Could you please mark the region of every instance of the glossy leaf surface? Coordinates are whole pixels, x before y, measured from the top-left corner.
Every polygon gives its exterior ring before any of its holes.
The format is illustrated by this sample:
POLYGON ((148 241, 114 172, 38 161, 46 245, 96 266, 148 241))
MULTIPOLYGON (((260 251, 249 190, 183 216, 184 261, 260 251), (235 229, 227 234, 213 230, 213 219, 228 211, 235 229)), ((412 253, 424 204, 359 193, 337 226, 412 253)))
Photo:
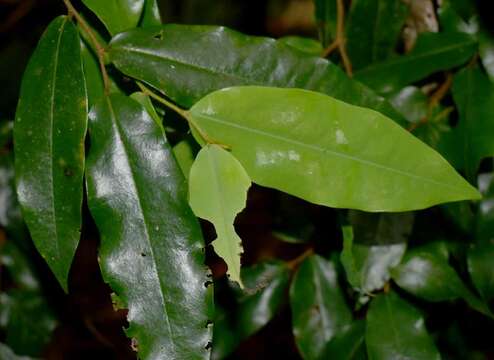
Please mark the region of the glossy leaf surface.
MULTIPOLYGON (((219 311, 214 323, 214 331, 212 359, 225 359, 237 346, 242 341, 257 332, 263 327, 278 313, 285 302, 286 294, 290 278, 289 269, 284 262, 265 262, 241 269, 241 275, 244 286, 244 290, 237 289, 234 296, 236 305, 234 311, 219 311)), ((230 283, 232 287, 236 285, 230 283)))
POLYGON ((494 298, 494 268, 492 265, 492 261, 494 257, 494 245, 491 243, 487 243, 483 244, 478 244, 468 251, 468 269, 473 282, 476 288, 485 300, 490 300, 494 298))
POLYGON ((346 34, 347 38, 347 50, 352 63, 353 68, 357 70, 374 63, 383 61, 389 58, 394 52, 403 26, 408 13, 408 7, 403 0, 353 0, 348 18, 346 34))
POLYGON ((369 359, 376 360, 415 359, 428 360, 437 360, 442 359, 426 329, 424 319, 419 311, 396 294, 392 292, 387 294, 382 294, 373 299, 367 314, 367 318, 366 341, 369 359))
POLYGON ((401 264, 392 270, 391 274, 394 281, 402 288, 408 292, 422 299, 432 302, 447 301, 462 298, 474 309, 488 316, 492 316, 487 306, 480 301, 464 284, 454 269, 448 263, 448 259, 436 251, 432 251, 427 247, 422 248, 417 248, 407 253, 403 259, 401 264))
POLYGON ((365 346, 365 320, 356 320, 340 334, 336 336, 327 343, 320 359, 322 360, 327 359, 350 360, 363 360, 367 359, 367 354, 365 346))
POLYGON ((157 0, 145 0, 145 3, 140 24, 141 27, 146 27, 159 26, 162 22, 157 0))
POLYGON ((492 140, 494 136, 494 121, 492 121, 492 115, 494 111, 494 85, 482 71, 479 67, 465 68, 455 76, 453 84, 453 97, 458 108, 460 120, 457 126, 446 140, 450 142, 450 146, 454 155, 453 159, 456 166, 465 170, 469 178, 473 179, 482 158, 494 155, 494 143, 492 140))
POLYGON ((189 204, 196 215, 213 223, 218 237, 212 243, 216 253, 225 260, 231 280, 236 281, 243 287, 240 275, 240 257, 243 250, 240 238, 235 231, 233 224, 237 214, 245 208, 248 190, 251 184, 250 179, 240 163, 227 151, 216 145, 206 145, 199 153, 190 171, 189 184, 189 204))
POLYGON ((75 25, 66 17, 62 16, 57 18, 51 23, 41 39, 24 75, 14 128, 15 160, 17 191, 24 217, 37 248, 48 264, 65 291, 67 291, 67 278, 70 267, 80 236, 84 162, 84 141, 87 124, 87 98, 81 56, 80 40, 75 25))
POLYGON ((210 311, 211 293, 205 286, 207 271, 204 264, 203 241, 198 223, 187 203, 187 193, 186 184, 162 130, 138 101, 116 94, 104 99, 92 110, 90 118, 90 132, 91 144, 87 169, 88 204, 101 234, 100 263, 104 278, 121 300, 124 307, 129 309, 127 335, 133 338, 142 359, 166 359, 170 358, 209 359, 209 351, 206 347, 211 335, 206 325, 210 311))
POLYGON ((278 39, 278 42, 289 46, 297 50, 307 54, 312 55, 318 56, 322 53, 323 49, 320 42, 314 39, 297 36, 287 36, 282 38, 278 39))
POLYGON ((403 87, 428 76, 438 71, 450 69, 463 64, 469 60, 475 53, 477 49, 476 41, 470 35, 462 33, 424 33, 420 35, 414 48, 409 54, 394 58, 384 62, 369 66, 355 73, 355 78, 361 81, 380 93, 387 93, 398 90, 403 87))
POLYGON ((293 331, 299 351, 304 359, 319 359, 327 343, 336 336, 343 333, 352 321, 352 314, 344 298, 343 293, 339 285, 336 264, 317 255, 313 255, 302 263, 295 276, 290 289, 290 302, 292 314, 293 331))
POLYGON ((273 39, 267 38, 248 36, 223 27, 172 25, 165 25, 160 28, 152 29, 135 29, 118 35, 112 40, 109 51, 111 59, 118 69, 127 75, 146 82, 167 95, 183 107, 190 107, 207 94, 226 87, 240 85, 254 85, 303 88, 324 93, 353 104, 372 108, 387 115, 402 125, 405 120, 382 98, 361 84, 348 78, 337 66, 319 57, 305 54, 273 39))
POLYGON ((97 16, 105 25, 111 35, 136 27, 141 17, 146 0, 81 0, 90 10, 94 12, 97 16))
POLYGON ((190 115, 196 126, 214 140, 229 147, 232 153, 242 164, 253 181, 261 185, 274 188, 302 198, 314 203, 334 207, 362 209, 368 211, 398 211, 425 208, 438 203, 479 197, 478 192, 456 173, 452 167, 438 154, 384 116, 374 111, 350 105, 322 94, 304 90, 255 87, 231 88, 213 93, 204 98, 191 109, 190 115))

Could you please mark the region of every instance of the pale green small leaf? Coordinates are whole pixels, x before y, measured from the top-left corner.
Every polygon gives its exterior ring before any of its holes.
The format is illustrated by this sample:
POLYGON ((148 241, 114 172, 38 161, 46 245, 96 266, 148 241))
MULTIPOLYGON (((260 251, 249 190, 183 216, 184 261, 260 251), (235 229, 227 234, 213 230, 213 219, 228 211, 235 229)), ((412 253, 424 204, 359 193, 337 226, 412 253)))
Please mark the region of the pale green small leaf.
POLYGON ((111 35, 133 28, 137 26, 144 8, 145 0, 81 0, 90 10, 94 12, 99 19, 104 23, 111 35))
POLYGON ((190 178, 189 177, 190 170, 194 162, 196 156, 199 150, 196 148, 200 148, 191 136, 190 136, 176 144, 173 148, 173 152, 176 159, 186 179, 190 178))
POLYGON ((383 115, 372 110, 351 105, 319 93, 298 89, 285 89, 250 86, 225 89, 209 94, 190 109, 190 116, 195 125, 211 139, 230 148, 232 153, 242 164, 253 181, 261 185, 277 189, 317 204, 340 208, 353 208, 368 211, 402 211, 425 208, 443 202, 480 198, 477 190, 469 184, 437 153, 383 115))
POLYGON ((236 215, 245 208, 247 192, 251 184, 250 179, 240 163, 227 151, 216 145, 206 145, 199 153, 190 171, 189 186, 189 200, 191 207, 196 215, 213 223, 217 233, 217 239, 213 241, 213 246, 217 254, 225 260, 231 280, 236 281, 242 286, 240 274, 240 258, 242 251, 241 239, 236 233, 233 225, 236 215))

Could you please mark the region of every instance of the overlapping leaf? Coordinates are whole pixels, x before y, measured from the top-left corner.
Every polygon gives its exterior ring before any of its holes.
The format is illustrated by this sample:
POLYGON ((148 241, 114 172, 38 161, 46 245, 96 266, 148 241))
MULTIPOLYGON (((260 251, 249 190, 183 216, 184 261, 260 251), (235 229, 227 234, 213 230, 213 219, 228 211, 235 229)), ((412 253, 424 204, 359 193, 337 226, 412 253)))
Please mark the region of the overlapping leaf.
POLYGON ((211 291, 205 287, 207 271, 204 262, 204 245, 198 223, 187 203, 187 192, 185 182, 162 129, 139 103, 122 95, 115 94, 102 100, 91 112, 90 130, 91 144, 87 167, 88 203, 101 235, 100 263, 104 279, 108 282, 124 306, 129 310, 127 335, 133 338, 142 359, 209 359, 208 345, 212 330, 206 325, 210 314, 211 291))
POLYGON ((255 85, 303 88, 321 92, 350 103, 380 111, 399 123, 404 124, 404 119, 385 100, 363 85, 350 79, 335 65, 319 57, 307 55, 273 39, 249 36, 221 27, 173 25, 166 25, 155 29, 135 29, 118 35, 112 40, 109 52, 112 61, 123 73, 146 82, 164 93, 182 106, 189 107, 209 93, 226 87, 240 85, 255 85))
POLYGON ((120 32, 136 27, 141 17, 146 0, 81 0, 90 10, 94 12, 97 16, 105 25, 110 33, 113 35, 120 32))
POLYGON ((82 199, 83 195, 84 143, 87 121, 87 97, 82 65, 80 41, 76 28, 68 17, 60 16, 52 22, 41 39, 24 75, 14 128, 15 162, 18 195, 25 219, 37 248, 52 270, 63 288, 67 291, 67 276, 80 236, 82 199))
POLYGON ((438 154, 384 116, 376 112, 347 104, 322 94, 304 90, 251 87, 237 87, 215 92, 205 97, 190 110, 190 116, 195 125, 211 139, 219 143, 229 146, 233 155, 240 161, 253 181, 261 185, 281 190, 314 203, 334 207, 361 209, 368 211, 399 211, 424 208, 438 203, 479 197, 478 192, 456 173, 452 167, 438 154))

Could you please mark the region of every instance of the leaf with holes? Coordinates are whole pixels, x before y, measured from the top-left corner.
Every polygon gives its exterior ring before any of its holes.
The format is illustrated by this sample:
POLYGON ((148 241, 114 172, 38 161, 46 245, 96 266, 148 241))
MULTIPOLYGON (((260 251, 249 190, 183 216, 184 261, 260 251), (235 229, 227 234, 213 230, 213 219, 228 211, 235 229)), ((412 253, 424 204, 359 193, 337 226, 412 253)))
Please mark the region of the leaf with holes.
POLYGON ((236 233, 233 225, 236 215, 245 208, 247 192, 251 184, 250 179, 240 163, 227 151, 216 145, 206 145, 199 153, 190 170, 189 183, 189 200, 191 207, 196 215, 213 223, 218 237, 212 243, 216 253, 225 260, 231 280, 236 281, 243 287, 240 275, 240 258, 242 251, 241 239, 236 233))
POLYGON ((207 271, 204 261, 204 244, 198 223, 187 203, 186 184, 161 127, 153 120, 144 107, 134 100, 117 93, 105 98, 93 108, 90 118, 90 132, 91 144, 87 166, 88 205, 101 234, 100 261, 103 276, 128 310, 129 328, 125 331, 129 337, 133 338, 142 359, 209 359, 210 353, 206 346, 211 339, 211 329, 205 325, 211 317, 212 296, 211 289, 206 289, 207 271))

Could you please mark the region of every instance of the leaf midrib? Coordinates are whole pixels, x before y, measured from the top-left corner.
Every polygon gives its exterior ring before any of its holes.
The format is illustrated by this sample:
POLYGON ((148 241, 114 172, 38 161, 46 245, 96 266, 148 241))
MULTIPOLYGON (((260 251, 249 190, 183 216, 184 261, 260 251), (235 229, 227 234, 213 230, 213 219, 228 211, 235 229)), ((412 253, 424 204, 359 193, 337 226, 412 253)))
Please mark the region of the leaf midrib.
POLYGON ((171 339, 170 343, 172 346, 172 350, 173 354, 177 354, 175 343, 174 344, 175 335, 172 329, 168 313, 167 302, 164 295, 164 285, 162 282, 159 272, 150 235, 148 230, 149 226, 143 208, 139 190, 135 180, 134 170, 126 147, 126 143, 123 139, 122 135, 123 131, 115 114, 110 98, 107 96, 107 101, 110 112, 110 116, 115 127, 117 138, 121 143, 125 156, 126 162, 131 174, 132 183, 136 197, 142 220, 144 223, 144 227, 145 237, 148 243, 151 254, 154 264, 153 271, 154 269, 160 288, 160 292, 166 323, 171 339))
POLYGON ((213 122, 243 130, 266 137, 278 140, 303 147, 323 153, 330 154, 336 157, 344 158, 353 161, 358 162, 373 167, 396 173, 403 176, 419 179, 437 186, 450 188, 456 190, 462 190, 454 185, 443 183, 407 172, 402 170, 396 169, 368 160, 360 158, 333 150, 306 143, 296 140, 266 132, 261 130, 230 122, 209 116, 202 113, 197 113, 192 110, 193 115, 213 122))

